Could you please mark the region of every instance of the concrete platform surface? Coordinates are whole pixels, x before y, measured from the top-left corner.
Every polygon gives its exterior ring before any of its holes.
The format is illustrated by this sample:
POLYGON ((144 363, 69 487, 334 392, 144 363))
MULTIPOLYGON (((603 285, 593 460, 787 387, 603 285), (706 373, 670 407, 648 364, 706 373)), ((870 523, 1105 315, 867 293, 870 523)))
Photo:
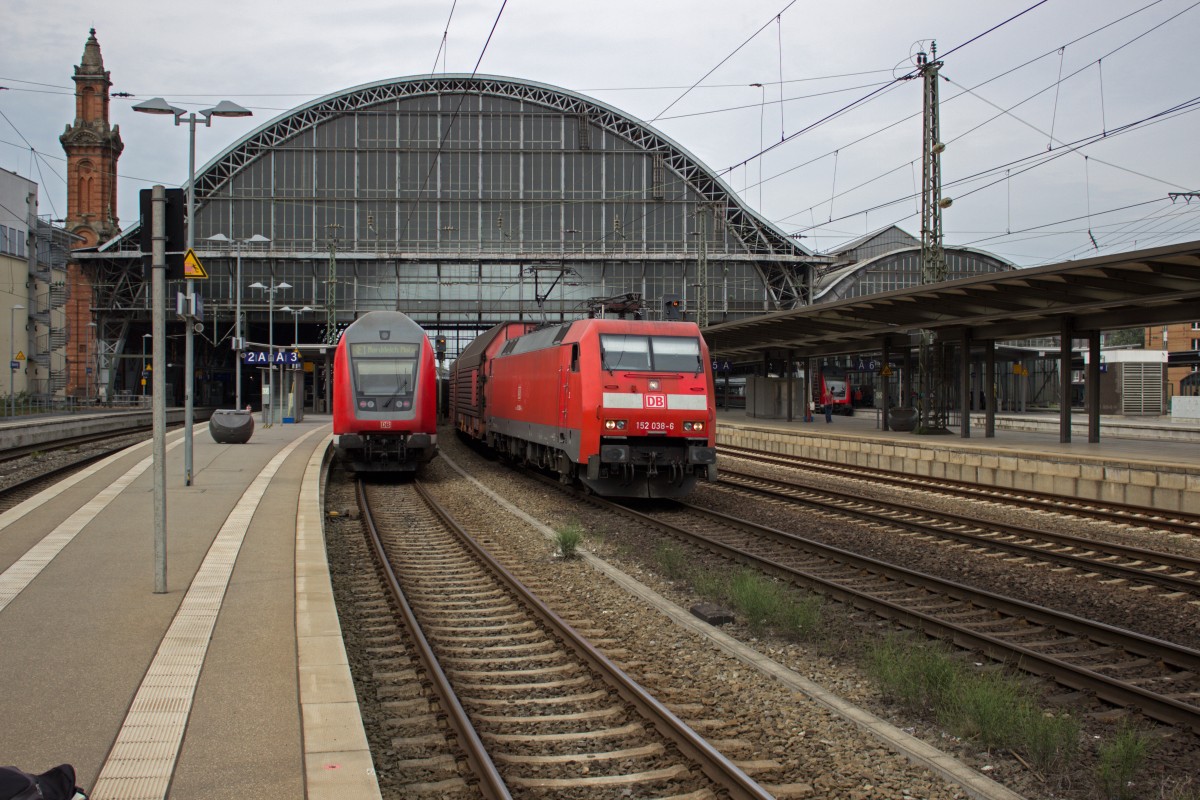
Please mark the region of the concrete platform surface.
POLYGON ((329 417, 312 416, 302 423, 259 428, 246 444, 216 444, 202 423, 193 434, 193 486, 183 486, 182 431, 167 436, 167 593, 155 593, 153 464, 149 442, 119 453, 0 516, 0 761, 38 772, 64 762, 75 765, 79 783, 98 800, 122 798, 379 797, 333 604, 321 530, 320 474, 329 434, 329 417))
POLYGON ((933 436, 882 429, 879 409, 860 409, 850 416, 833 415, 831 423, 826 423, 824 414, 817 414, 812 422, 748 417, 741 410, 718 411, 718 423, 779 429, 874 438, 895 443, 948 448, 967 447, 1093 457, 1153 461, 1167 464, 1200 465, 1200 420, 1173 420, 1168 417, 1101 417, 1100 442, 1087 442, 1086 420, 1080 413, 1074 416, 1071 442, 1059 442, 1059 422, 1057 413, 997 414, 995 437, 985 438, 982 415, 973 415, 969 438, 963 438, 959 427, 950 428, 950 434, 933 436))
POLYGON ((737 446, 935 478, 945 478, 1167 510, 1200 514, 1200 425, 1142 418, 1130 423, 1122 419, 1102 418, 1100 442, 1090 443, 1076 430, 1070 442, 1060 442, 1056 415, 1008 415, 998 418, 994 437, 985 437, 982 425, 972 428, 970 438, 962 438, 956 428, 948 435, 922 435, 881 429, 877 413, 872 408, 847 417, 835 415, 828 423, 822 413, 811 422, 747 417, 739 411, 718 412, 717 445, 737 446))

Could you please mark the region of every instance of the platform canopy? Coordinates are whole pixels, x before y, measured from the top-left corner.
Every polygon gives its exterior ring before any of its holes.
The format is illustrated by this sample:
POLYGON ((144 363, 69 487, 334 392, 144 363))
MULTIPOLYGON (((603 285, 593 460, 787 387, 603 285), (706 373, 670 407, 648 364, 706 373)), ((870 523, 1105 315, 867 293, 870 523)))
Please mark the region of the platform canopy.
POLYGON ((706 327, 703 332, 713 356, 725 359, 791 353, 795 358, 881 350, 886 340, 896 347, 919 330, 933 330, 943 339, 1008 340, 1059 335, 1064 328, 1076 332, 1148 326, 1200 319, 1200 241, 996 274, 983 275, 807 307, 706 327))

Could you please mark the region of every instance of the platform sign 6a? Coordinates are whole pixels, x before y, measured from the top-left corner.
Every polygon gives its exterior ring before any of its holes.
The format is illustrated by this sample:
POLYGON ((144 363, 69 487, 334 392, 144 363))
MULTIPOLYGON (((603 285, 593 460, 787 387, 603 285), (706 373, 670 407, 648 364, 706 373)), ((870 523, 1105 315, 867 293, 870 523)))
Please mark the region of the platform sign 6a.
POLYGON ((644 397, 644 408, 649 409, 665 409, 667 406, 667 399, 665 394, 646 394, 644 397))

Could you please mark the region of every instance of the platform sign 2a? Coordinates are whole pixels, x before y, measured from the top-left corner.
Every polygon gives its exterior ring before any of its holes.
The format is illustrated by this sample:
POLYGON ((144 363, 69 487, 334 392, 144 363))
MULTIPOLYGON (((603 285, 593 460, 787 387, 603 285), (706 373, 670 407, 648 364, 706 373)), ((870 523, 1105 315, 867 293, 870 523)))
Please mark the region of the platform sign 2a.
POLYGON ((274 353, 273 363, 270 353, 266 351, 244 351, 243 356, 243 362, 247 365, 259 365, 266 366, 271 364, 280 365, 294 365, 300 363, 300 354, 298 350, 279 350, 274 353))

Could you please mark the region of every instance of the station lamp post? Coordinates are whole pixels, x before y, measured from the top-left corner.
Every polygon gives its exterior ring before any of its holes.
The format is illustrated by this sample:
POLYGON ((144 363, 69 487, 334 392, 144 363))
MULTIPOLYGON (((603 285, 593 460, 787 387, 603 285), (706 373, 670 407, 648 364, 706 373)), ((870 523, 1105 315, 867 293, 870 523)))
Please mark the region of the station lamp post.
POLYGON ((241 366, 244 343, 242 332, 242 317, 241 308, 242 286, 241 257, 243 244, 268 243, 272 240, 260 234, 255 234, 245 239, 230 239, 222 233, 218 233, 208 237, 210 241, 227 242, 233 241, 236 251, 236 291, 235 330, 234 349, 236 353, 235 380, 235 409, 241 410, 242 404, 241 366))
POLYGON ((305 306, 299 309, 293 309, 288 306, 281 307, 281 312, 289 312, 293 314, 294 318, 294 329, 293 346, 297 346, 299 342, 298 337, 298 318, 303 313, 312 311, 313 310, 310 306, 305 306))
POLYGON ((249 287, 266 291, 269 297, 269 348, 268 371, 268 395, 266 421, 267 426, 273 425, 274 419, 274 400, 273 377, 275 366, 273 339, 273 321, 274 297, 277 291, 293 287, 285 282, 275 283, 273 279, 269 287, 259 282, 252 283, 249 287))
MULTIPOLYGON (((193 112, 172 105, 160 96, 133 106, 134 111, 152 114, 173 115, 176 127, 185 122, 189 125, 189 161, 187 207, 187 247, 190 251, 194 247, 195 175, 195 135, 197 123, 202 120, 205 127, 211 127, 212 117, 245 117, 253 115, 251 111, 227 100, 222 100, 214 107, 202 110, 200 118, 193 112)), ((189 277, 186 286, 187 301, 185 307, 187 314, 185 329, 185 406, 184 439, 185 485, 192 485, 193 459, 192 455, 194 411, 194 344, 193 340, 194 318, 191 314, 195 307, 194 281, 189 277)))
POLYGON ((15 339, 15 318, 18 310, 25 310, 25 306, 17 304, 11 307, 10 324, 10 348, 11 352, 10 371, 10 416, 15 416, 15 390, 14 385, 15 373, 19 366, 19 362, 16 358, 17 353, 15 339))

